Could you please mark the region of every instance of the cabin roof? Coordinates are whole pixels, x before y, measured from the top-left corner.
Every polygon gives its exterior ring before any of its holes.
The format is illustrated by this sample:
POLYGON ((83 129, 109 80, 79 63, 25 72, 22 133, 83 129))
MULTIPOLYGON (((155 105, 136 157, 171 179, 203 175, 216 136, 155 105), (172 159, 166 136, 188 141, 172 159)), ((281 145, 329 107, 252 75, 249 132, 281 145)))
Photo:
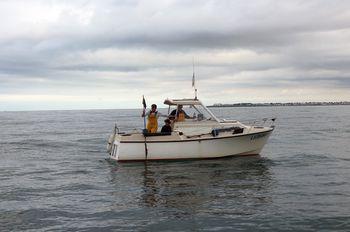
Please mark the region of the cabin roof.
POLYGON ((169 105, 202 105, 202 103, 197 99, 166 99, 164 102, 164 104, 169 105))

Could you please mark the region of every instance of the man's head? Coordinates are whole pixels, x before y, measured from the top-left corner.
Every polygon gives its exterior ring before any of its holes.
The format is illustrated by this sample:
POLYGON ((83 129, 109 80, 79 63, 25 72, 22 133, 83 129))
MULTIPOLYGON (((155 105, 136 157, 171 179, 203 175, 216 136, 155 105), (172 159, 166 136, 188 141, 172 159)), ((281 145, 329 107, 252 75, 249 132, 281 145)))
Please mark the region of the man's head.
POLYGON ((151 107, 152 110, 156 110, 157 109, 157 105, 156 104, 152 104, 151 107))
POLYGON ((184 105, 178 105, 178 109, 181 110, 182 110, 183 106, 184 105))
POLYGON ((166 119, 164 120, 165 124, 170 125, 171 123, 172 122, 168 119, 166 119))

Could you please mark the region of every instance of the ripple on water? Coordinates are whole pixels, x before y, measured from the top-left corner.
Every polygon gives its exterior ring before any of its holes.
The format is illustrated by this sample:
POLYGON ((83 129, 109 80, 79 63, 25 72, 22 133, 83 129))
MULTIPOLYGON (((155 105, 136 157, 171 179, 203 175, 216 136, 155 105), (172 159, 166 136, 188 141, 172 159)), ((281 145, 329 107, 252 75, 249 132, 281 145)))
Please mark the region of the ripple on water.
POLYGON ((227 118, 234 115, 238 118, 246 118, 247 113, 258 118, 273 114, 279 119, 276 123, 276 129, 260 156, 191 161, 120 163, 106 161, 107 155, 105 151, 106 141, 117 118, 119 128, 125 129, 142 128, 143 122, 139 118, 139 110, 58 111, 54 112, 26 112, 24 121, 22 113, 0 113, 0 158, 0 231, 183 231, 197 231, 208 230, 228 231, 247 230, 278 231, 284 230, 297 231, 350 231, 350 218, 349 163, 348 126, 350 108, 304 107, 266 107, 264 108, 234 108, 220 109, 220 114, 227 118))

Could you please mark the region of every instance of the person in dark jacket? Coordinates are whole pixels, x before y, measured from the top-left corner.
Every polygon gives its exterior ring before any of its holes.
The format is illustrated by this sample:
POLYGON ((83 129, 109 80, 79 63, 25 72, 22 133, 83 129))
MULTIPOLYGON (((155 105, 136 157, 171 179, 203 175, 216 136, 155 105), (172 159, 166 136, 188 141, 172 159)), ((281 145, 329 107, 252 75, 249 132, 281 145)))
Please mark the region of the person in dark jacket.
POLYGON ((165 124, 162 128, 161 131, 163 133, 171 133, 172 131, 171 125, 171 121, 169 119, 165 119, 167 120, 164 120, 165 124))

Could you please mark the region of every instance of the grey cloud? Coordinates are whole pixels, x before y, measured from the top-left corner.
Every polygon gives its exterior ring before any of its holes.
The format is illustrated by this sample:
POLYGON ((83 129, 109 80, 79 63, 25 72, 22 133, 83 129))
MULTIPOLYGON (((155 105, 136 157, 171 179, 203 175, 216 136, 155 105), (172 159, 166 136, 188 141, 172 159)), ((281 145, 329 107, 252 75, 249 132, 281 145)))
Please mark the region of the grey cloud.
POLYGON ((14 1, 1 4, 0 17, 0 70, 1 90, 8 92, 13 89, 18 90, 21 81, 26 80, 35 84, 24 87, 29 91, 50 88, 53 92, 56 86, 63 88, 76 88, 83 83, 84 88, 103 88, 108 85, 121 89, 128 89, 135 85, 150 86, 150 82, 169 81, 173 83, 188 81, 191 70, 191 59, 178 61, 179 57, 183 56, 187 58, 198 53, 196 67, 199 79, 205 83, 225 77, 231 78, 232 83, 215 82, 212 87, 218 90, 226 88, 280 88, 286 86, 294 87, 301 83, 310 86, 349 88, 350 64, 350 49, 347 42, 350 38, 350 3, 345 1, 326 1, 322 0, 306 1, 169 1, 162 2, 156 1, 38 1, 33 0, 28 2, 14 1), (17 14, 24 3, 30 13, 31 3, 46 10, 53 8, 60 10, 52 20, 44 11, 42 17, 37 17, 38 22, 17 14), (229 56, 220 60, 208 59, 215 54, 233 53, 246 50, 255 54, 251 60, 247 59, 240 61, 229 56), (123 51, 132 51, 126 58, 121 55, 102 58, 98 51, 110 50, 111 55, 123 51), (321 69, 328 71, 337 71, 343 74, 326 73, 317 78, 313 72, 321 69), (280 76, 263 73, 280 69, 288 70, 280 76), (246 79, 234 80, 238 76, 248 72, 253 73, 246 79), (162 58, 153 60, 152 56, 158 55, 162 58), (34 81, 38 78, 44 79, 41 83, 34 81), (265 54, 270 55, 271 59, 266 58, 265 54))
POLYGON ((59 70, 70 71, 92 71, 96 72, 103 71, 107 71, 126 72, 134 72, 143 71, 148 68, 142 68, 138 66, 134 65, 135 66, 129 65, 120 66, 116 65, 95 65, 83 64, 79 64, 77 65, 72 65, 60 66, 56 66, 55 69, 59 71, 59 70))

